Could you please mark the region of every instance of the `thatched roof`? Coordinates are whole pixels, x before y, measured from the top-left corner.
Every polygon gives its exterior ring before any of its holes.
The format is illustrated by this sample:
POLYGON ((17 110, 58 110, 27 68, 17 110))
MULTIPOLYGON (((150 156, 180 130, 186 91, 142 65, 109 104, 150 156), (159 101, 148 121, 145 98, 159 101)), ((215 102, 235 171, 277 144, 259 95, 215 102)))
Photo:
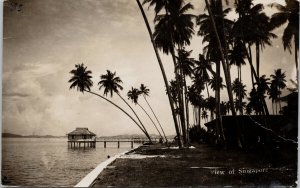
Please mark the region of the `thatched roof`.
POLYGON ((77 129, 67 134, 68 135, 90 135, 95 136, 97 135, 92 132, 87 129, 89 128, 75 128, 77 129))

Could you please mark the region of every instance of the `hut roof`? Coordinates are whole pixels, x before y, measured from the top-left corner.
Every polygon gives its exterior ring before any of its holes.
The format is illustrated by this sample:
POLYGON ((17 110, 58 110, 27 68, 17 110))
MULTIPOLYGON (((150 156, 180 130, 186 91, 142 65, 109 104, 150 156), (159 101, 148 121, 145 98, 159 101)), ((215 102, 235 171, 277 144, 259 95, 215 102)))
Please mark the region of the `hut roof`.
POLYGON ((75 128, 77 129, 67 134, 68 135, 91 135, 95 136, 97 135, 92 132, 87 129, 89 128, 75 128))

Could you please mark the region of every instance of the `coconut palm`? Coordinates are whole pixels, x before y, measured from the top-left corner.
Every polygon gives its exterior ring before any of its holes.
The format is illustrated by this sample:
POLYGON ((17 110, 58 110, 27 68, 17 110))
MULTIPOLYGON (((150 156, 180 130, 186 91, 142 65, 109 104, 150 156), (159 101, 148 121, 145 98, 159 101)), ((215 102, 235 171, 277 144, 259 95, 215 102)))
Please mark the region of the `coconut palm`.
POLYGON ((109 70, 107 70, 107 73, 100 76, 100 80, 98 83, 98 85, 100 85, 99 89, 100 91, 103 87, 104 89, 104 93, 105 97, 109 92, 111 97, 112 97, 115 92, 125 103, 131 110, 134 114, 138 120, 140 124, 148 135, 146 128, 145 127, 136 113, 126 100, 120 95, 119 90, 123 90, 123 88, 120 84, 122 83, 122 79, 121 81, 120 77, 116 76, 116 72, 114 72, 114 73, 109 70))
POLYGON ((271 83, 268 93, 269 97, 270 100, 271 98, 272 104, 272 108, 273 114, 275 114, 274 111, 274 103, 275 105, 275 109, 276 115, 278 111, 277 108, 277 102, 281 93, 281 92, 278 88, 274 80, 272 80, 271 83))
POLYGON ((155 20, 155 30, 153 34, 154 39, 157 46, 160 49, 166 54, 171 53, 173 61, 175 67, 180 67, 179 69, 175 69, 175 73, 177 84, 178 90, 180 94, 179 99, 180 117, 182 126, 183 138, 184 143, 187 143, 187 138, 186 125, 185 121, 186 119, 184 113, 185 108, 184 101, 185 101, 180 76, 183 78, 183 73, 180 64, 176 62, 175 52, 176 47, 181 50, 185 45, 190 45, 190 40, 194 32, 192 19, 194 16, 186 12, 194 8, 190 3, 184 4, 182 0, 174 0, 169 2, 168 6, 165 6, 166 14, 162 14, 156 15, 155 20))
POLYGON ((243 103, 243 99, 244 99, 246 95, 247 97, 246 90, 246 84, 245 86, 242 82, 241 83, 237 77, 232 84, 233 91, 236 95, 235 106, 236 109, 240 111, 240 114, 243 114, 243 107, 242 109, 243 103))
POLYGON ((195 64, 194 72, 195 76, 195 77, 200 79, 205 83, 207 91, 207 96, 209 97, 208 85, 207 83, 210 79, 209 72, 214 75, 215 75, 215 73, 212 69, 211 63, 206 59, 204 55, 200 54, 198 60, 194 60, 195 64))
POLYGON ((261 101, 261 95, 254 87, 249 94, 249 96, 248 101, 249 101, 246 107, 246 110, 248 114, 252 112, 253 110, 257 116, 259 114, 261 115, 264 111, 263 103, 261 101))
POLYGON ((288 49, 288 50, 291 54, 292 44, 292 38, 294 39, 294 43, 295 57, 296 68, 298 69, 298 57, 297 52, 299 49, 299 1, 295 0, 285 0, 286 5, 284 6, 278 3, 274 3, 270 4, 271 7, 275 7, 279 12, 274 13, 271 18, 271 26, 276 27, 274 28, 279 27, 287 23, 287 26, 285 27, 282 39, 284 50, 288 49))
POLYGON ((269 21, 269 17, 263 12, 264 6, 260 4, 253 5, 252 0, 246 0, 244 1, 238 1, 237 6, 237 10, 240 15, 239 19, 236 22, 233 29, 233 34, 236 38, 240 39, 249 44, 249 54, 251 54, 251 50, 250 46, 254 44, 256 48, 256 71, 258 78, 260 75, 259 71, 260 67, 260 48, 263 49, 267 45, 271 46, 271 39, 278 37, 270 32, 272 28, 269 21))
MULTIPOLYGON (((274 76, 273 74, 269 76, 273 79, 272 81, 273 87, 277 87, 278 91, 278 98, 280 98, 281 90, 282 88, 283 90, 286 86, 285 82, 286 82, 285 78, 286 76, 284 72, 283 73, 281 69, 278 69, 274 71, 274 76)), ((279 103, 280 109, 281 111, 281 103, 279 99, 279 103)))
POLYGON ((176 113, 174 105, 175 104, 173 100, 172 99, 171 92, 168 84, 168 80, 166 75, 165 70, 160 57, 156 44, 154 40, 153 34, 149 24, 148 20, 141 4, 139 0, 136 0, 144 20, 146 26, 151 40, 152 45, 154 50, 160 67, 162 74, 163 78, 166 88, 168 98, 171 109, 173 119, 176 132, 178 140, 178 146, 180 147, 182 146, 181 142, 180 135, 179 127, 176 115, 176 113))
MULTIPOLYGON (((208 84, 214 92, 215 91, 217 90, 217 84, 216 77, 214 76, 209 80, 208 84)), ((220 78, 220 82, 219 80, 220 84, 219 82, 220 86, 219 84, 219 89, 224 89, 222 88, 227 87, 223 84, 223 80, 221 76, 220 78)))
POLYGON ((150 104, 146 98, 146 96, 150 96, 149 95, 150 90, 143 84, 141 84, 139 90, 141 95, 142 95, 148 106, 152 112, 162 131, 166 140, 167 143, 168 141, 163 128, 155 113, 154 112, 154 111, 150 104))
POLYGON ((163 138, 161 134, 153 120, 147 112, 138 102, 139 95, 142 93, 137 89, 132 87, 131 90, 128 91, 127 95, 128 99, 130 99, 133 103, 138 105, 141 108, 151 121, 155 128, 159 134, 162 140, 163 140, 163 138))
POLYGON ((139 124, 135 119, 119 106, 110 100, 96 93, 92 92, 90 88, 91 88, 93 84, 92 79, 91 81, 92 75, 91 77, 92 72, 85 67, 83 63, 81 64, 79 64, 75 65, 75 69, 71 70, 70 72, 72 75, 71 80, 70 78, 69 83, 71 83, 70 89, 77 88, 77 92, 78 90, 81 92, 87 92, 91 94, 95 95, 105 100, 119 109, 129 117, 141 130, 147 137, 151 143, 151 139, 149 135, 139 124))
POLYGON ((206 110, 203 110, 201 116, 201 118, 205 120, 207 122, 208 121, 207 118, 208 120, 208 115, 206 110))
POLYGON ((212 97, 207 98, 206 101, 206 106, 207 108, 210 112, 210 119, 213 120, 214 118, 214 113, 216 106, 216 100, 215 98, 211 96, 212 97))

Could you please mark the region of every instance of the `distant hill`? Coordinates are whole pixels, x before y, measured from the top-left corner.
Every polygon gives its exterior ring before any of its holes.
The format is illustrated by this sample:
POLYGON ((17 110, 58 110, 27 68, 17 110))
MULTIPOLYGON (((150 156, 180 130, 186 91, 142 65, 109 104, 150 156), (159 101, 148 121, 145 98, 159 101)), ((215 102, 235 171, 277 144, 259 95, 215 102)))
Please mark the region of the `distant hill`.
POLYGON ((21 138, 63 138, 67 136, 60 136, 44 135, 27 135, 25 136, 16 134, 8 133, 2 133, 2 137, 6 137, 17 138, 23 137, 21 138))
POLYGON ((2 137, 24 137, 21 135, 9 133, 2 133, 2 137))

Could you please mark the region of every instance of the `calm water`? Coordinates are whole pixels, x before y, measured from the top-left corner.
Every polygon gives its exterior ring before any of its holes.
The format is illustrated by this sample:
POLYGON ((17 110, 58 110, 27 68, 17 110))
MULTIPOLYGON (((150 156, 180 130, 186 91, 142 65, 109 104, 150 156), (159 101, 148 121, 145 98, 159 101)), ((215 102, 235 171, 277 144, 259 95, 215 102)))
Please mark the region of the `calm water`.
POLYGON ((8 185, 29 186, 74 186, 100 163, 106 160, 108 155, 112 156, 125 151, 130 150, 130 143, 121 143, 121 148, 118 149, 116 143, 108 143, 107 148, 103 148, 103 143, 97 143, 96 148, 80 149, 68 149, 67 144, 67 138, 4 138, 2 140, 2 177, 6 176, 9 182, 8 185))

